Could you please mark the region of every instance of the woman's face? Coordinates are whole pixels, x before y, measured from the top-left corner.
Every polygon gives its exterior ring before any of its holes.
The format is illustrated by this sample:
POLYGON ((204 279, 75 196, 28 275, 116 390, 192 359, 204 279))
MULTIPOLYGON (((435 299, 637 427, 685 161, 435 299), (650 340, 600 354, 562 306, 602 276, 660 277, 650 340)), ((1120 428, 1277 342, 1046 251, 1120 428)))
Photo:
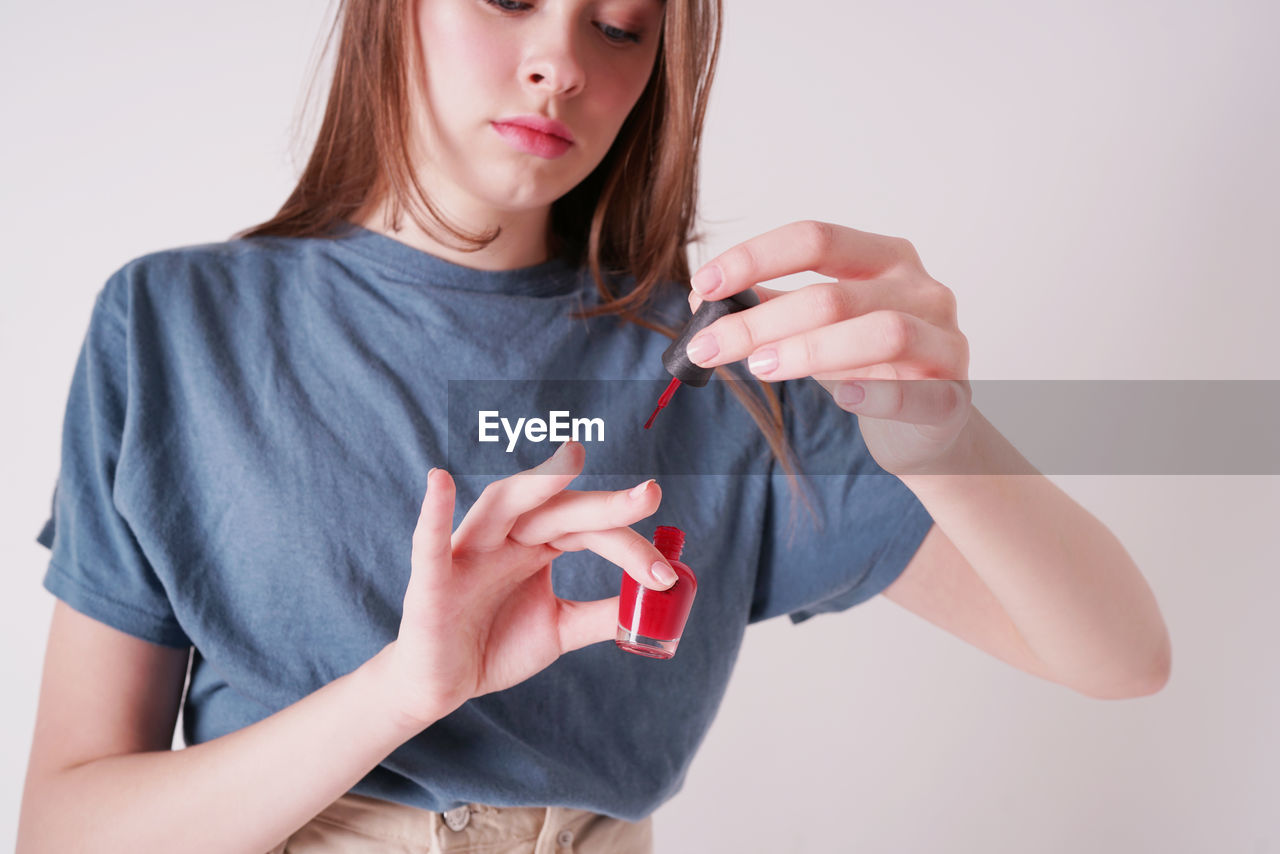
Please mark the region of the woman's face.
POLYGON ((548 207, 584 179, 600 163, 648 81, 656 57, 665 5, 659 0, 418 0, 418 26, 422 48, 423 98, 415 117, 426 162, 421 164, 427 190, 451 214, 491 219, 493 211, 526 212, 548 207), (557 120, 572 138, 567 144, 552 136, 514 126, 510 119, 557 120))

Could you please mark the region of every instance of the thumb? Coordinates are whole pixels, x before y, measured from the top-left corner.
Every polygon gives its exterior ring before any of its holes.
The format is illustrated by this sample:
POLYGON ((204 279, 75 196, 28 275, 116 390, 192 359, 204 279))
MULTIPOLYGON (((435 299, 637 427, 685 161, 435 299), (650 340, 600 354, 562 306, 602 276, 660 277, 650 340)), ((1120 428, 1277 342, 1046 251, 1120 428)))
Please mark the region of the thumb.
POLYGON ((560 654, 564 654, 593 643, 615 639, 617 631, 620 595, 605 599, 592 601, 578 601, 558 599, 558 629, 560 654))

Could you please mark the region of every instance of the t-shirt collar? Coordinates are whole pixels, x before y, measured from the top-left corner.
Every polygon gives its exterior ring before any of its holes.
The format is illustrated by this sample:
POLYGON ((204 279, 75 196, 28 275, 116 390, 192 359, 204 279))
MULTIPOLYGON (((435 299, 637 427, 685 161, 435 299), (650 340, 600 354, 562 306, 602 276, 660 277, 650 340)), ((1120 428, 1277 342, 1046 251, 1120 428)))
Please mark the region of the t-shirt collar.
POLYGON ((533 266, 509 270, 483 270, 457 264, 357 224, 344 223, 335 241, 389 271, 414 283, 463 290, 533 296, 555 296, 575 293, 583 283, 582 271, 575 271, 565 260, 554 258, 533 266))

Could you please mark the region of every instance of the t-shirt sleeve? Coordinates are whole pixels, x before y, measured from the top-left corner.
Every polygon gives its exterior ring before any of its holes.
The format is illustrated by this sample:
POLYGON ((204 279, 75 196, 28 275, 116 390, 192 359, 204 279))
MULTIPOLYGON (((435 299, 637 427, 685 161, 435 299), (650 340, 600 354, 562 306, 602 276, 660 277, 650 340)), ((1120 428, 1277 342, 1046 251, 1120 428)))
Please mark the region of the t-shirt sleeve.
POLYGON ((808 498, 812 513, 776 460, 771 473, 758 573, 750 620, 756 622, 787 613, 794 624, 821 613, 842 611, 874 597, 900 576, 934 521, 915 495, 898 478, 882 469, 868 452, 855 415, 839 408, 824 388, 811 378, 781 383, 785 431, 803 475, 797 485, 808 498))
POLYGON ((124 632, 160 645, 186 647, 191 643, 177 621, 164 588, 121 509, 119 476, 126 426, 130 419, 130 351, 121 273, 99 293, 73 375, 63 426, 60 469, 54 491, 51 514, 36 540, 52 551, 43 586, 77 611, 124 632))

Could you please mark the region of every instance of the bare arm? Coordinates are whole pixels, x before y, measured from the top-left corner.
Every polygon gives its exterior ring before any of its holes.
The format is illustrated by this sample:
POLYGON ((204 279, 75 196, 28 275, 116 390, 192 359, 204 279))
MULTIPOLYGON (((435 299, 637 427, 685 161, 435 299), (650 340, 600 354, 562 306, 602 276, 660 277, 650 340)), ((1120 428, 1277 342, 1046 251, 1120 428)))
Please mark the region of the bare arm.
POLYGON ((60 601, 56 605, 49 638, 36 727, 20 817, 17 852, 73 851, 126 852, 169 850, 179 838, 184 851, 266 852, 333 802, 420 728, 417 722, 397 719, 378 673, 391 646, 363 666, 259 723, 209 742, 178 751, 169 751, 189 653, 144 642, 78 613, 60 601))
POLYGON ((551 586, 551 561, 565 551, 591 549, 648 586, 665 587, 648 574, 661 553, 629 525, 656 512, 662 491, 650 481, 629 492, 578 492, 564 489, 582 470, 584 449, 570 441, 540 467, 489 484, 451 536, 455 489, 449 473, 433 469, 413 542, 411 568, 398 637, 362 666, 263 721, 217 739, 176 752, 169 751, 189 653, 140 640, 56 603, 18 832, 20 854, 92 850, 98 852, 168 851, 179 841, 182 852, 264 852, 273 848, 351 788, 399 745, 469 699, 520 683, 571 650, 615 637, 619 598, 582 602, 558 599, 551 586))
POLYGON ((930 512, 941 532, 927 538, 920 556, 886 592, 896 602, 1019 667, 1098 699, 1125 698, 1154 694, 1166 684, 1172 666, 1169 634, 1151 589, 1121 543, 1107 527, 1036 470, 975 408, 961 440, 956 471, 1019 471, 1023 474, 975 475, 911 475, 902 478, 930 512))

